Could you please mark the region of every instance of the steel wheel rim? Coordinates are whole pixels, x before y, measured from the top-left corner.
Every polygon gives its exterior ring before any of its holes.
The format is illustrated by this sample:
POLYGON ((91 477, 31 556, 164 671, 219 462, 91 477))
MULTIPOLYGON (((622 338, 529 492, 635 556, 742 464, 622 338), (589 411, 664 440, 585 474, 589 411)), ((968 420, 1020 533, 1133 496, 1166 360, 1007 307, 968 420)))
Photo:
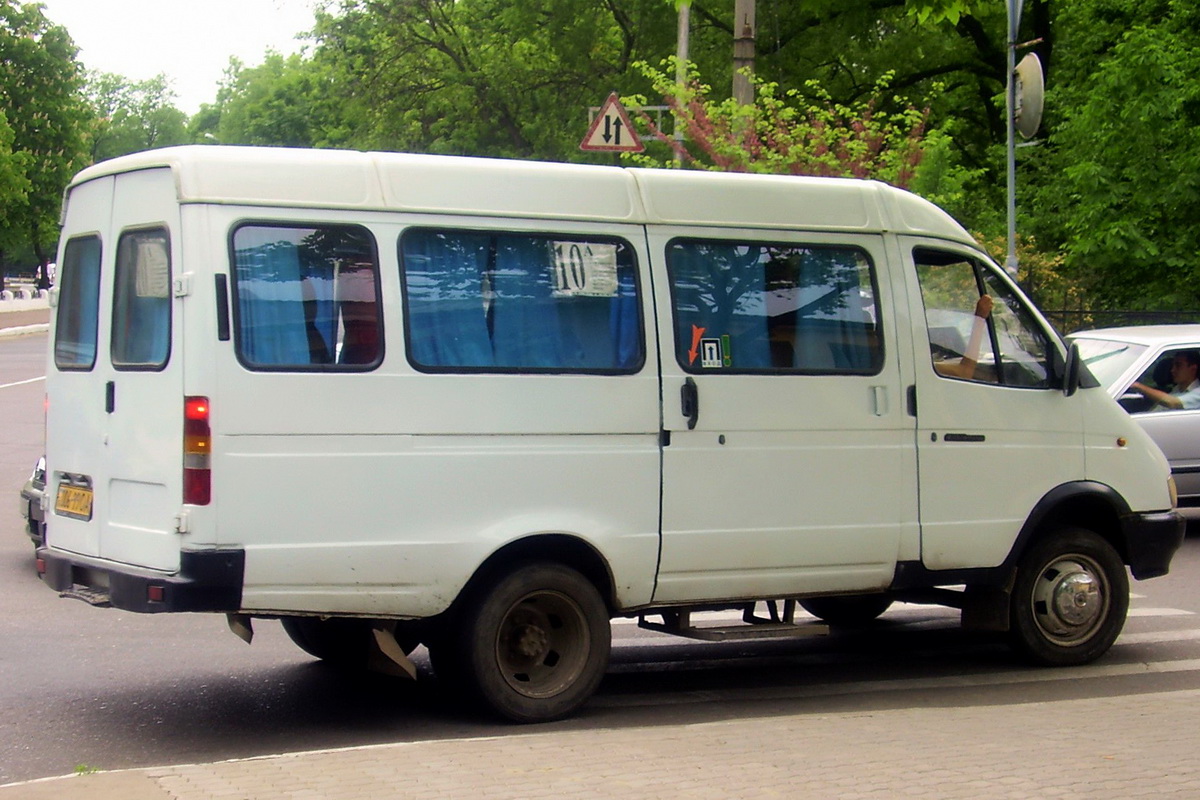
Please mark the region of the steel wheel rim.
POLYGON ((1076 553, 1056 557, 1041 570, 1034 584, 1031 595, 1034 620, 1042 634, 1055 644, 1068 647, 1082 644, 1090 640, 1103 626, 1112 603, 1111 586, 1103 569, 1096 560, 1088 556, 1076 553))
POLYGON ((496 639, 495 656, 504 680, 511 689, 529 698, 545 698, 555 696, 573 685, 584 672, 591 646, 591 636, 586 616, 581 606, 569 596, 557 591, 543 590, 528 594, 512 605, 501 622, 496 639))

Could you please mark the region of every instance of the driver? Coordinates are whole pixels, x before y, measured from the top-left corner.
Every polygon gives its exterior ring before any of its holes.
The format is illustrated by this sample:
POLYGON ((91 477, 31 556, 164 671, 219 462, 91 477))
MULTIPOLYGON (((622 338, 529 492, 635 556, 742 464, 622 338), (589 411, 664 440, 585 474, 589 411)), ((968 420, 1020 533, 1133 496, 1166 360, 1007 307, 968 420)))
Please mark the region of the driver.
POLYGON ((1200 380, 1197 375, 1200 371, 1200 350, 1184 350, 1175 354, 1171 366, 1172 381, 1174 385, 1172 391, 1168 392, 1160 390, 1139 382, 1134 382, 1130 387, 1155 402, 1152 411, 1191 409, 1200 408, 1200 380))

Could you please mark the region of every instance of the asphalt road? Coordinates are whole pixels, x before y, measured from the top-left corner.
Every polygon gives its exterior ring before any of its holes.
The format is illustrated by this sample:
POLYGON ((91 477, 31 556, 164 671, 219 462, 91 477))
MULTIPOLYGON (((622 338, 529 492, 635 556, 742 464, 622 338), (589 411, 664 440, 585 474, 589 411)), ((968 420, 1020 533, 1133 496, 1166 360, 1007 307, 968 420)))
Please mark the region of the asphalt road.
MULTIPOLYGON (((379 743, 501 734, 512 729, 481 718, 442 691, 420 649, 415 655, 421 675, 416 683, 375 676, 344 676, 315 662, 292 645, 275 622, 259 622, 250 647, 227 631, 223 617, 208 615, 136 615, 58 598, 38 581, 17 507, 17 492, 42 447, 44 334, 0 341, 0 643, 0 784, 71 772, 82 765, 102 769, 209 761, 273 753, 379 743)), ((1133 584, 1131 615, 1124 634, 1107 657, 1088 667, 1052 670, 1027 668, 993 638, 961 632, 954 611, 932 607, 897 606, 870 630, 783 643, 695 643, 641 631, 625 621, 615 622, 612 666, 597 696, 579 717, 541 729, 588 730, 771 715, 900 708, 1011 705, 1049 699, 1145 695, 1200 686, 1200 536, 1187 540, 1169 577, 1133 584)))

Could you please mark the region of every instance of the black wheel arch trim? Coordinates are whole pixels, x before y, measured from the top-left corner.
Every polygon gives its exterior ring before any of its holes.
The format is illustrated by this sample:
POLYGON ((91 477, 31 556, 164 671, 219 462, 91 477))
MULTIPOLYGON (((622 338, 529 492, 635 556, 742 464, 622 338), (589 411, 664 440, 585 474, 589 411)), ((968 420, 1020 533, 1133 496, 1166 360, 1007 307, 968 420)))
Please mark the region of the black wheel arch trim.
POLYGON ((930 570, 920 561, 898 562, 892 589, 900 590, 961 583, 977 586, 1007 587, 1013 578, 1018 561, 1040 532, 1070 524, 1093 530, 1112 544, 1137 580, 1166 575, 1172 555, 1183 542, 1185 522, 1179 514, 1170 510, 1151 512, 1133 512, 1124 497, 1109 485, 1095 481, 1084 480, 1060 484, 1045 494, 1032 509, 1003 562, 993 567, 944 570, 930 570))

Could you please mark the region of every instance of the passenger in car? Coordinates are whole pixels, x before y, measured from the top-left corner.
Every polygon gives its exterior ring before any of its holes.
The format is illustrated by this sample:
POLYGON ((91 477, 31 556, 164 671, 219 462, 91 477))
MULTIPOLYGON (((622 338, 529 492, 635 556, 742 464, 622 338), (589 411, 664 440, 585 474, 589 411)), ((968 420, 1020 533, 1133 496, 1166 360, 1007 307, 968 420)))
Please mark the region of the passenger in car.
POLYGON ((1192 409, 1200 408, 1200 380, 1197 375, 1200 371, 1200 350, 1184 350, 1175 354, 1171 364, 1171 377, 1174 387, 1170 392, 1163 391, 1139 382, 1134 382, 1130 387, 1155 402, 1152 411, 1192 409))

